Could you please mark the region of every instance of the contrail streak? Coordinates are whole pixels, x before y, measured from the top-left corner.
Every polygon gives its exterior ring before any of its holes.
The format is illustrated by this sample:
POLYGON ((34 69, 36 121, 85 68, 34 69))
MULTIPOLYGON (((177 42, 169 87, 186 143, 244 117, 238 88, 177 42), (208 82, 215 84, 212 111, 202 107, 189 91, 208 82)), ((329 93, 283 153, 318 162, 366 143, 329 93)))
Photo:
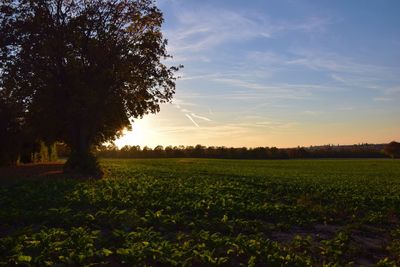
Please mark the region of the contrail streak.
POLYGON ((189 114, 185 114, 187 118, 188 116, 189 120, 191 120, 193 124, 197 127, 200 127, 189 114))
POLYGON ((197 115, 193 113, 191 113, 191 116, 195 118, 201 119, 207 121, 211 121, 209 118, 197 115))

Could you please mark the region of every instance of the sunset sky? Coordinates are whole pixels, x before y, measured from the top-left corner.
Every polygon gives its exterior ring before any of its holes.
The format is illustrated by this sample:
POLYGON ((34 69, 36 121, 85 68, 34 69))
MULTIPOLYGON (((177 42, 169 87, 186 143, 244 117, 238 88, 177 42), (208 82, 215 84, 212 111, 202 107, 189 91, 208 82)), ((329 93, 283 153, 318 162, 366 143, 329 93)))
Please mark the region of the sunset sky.
POLYGON ((158 0, 157 4, 164 14, 165 21, 163 31, 169 41, 168 50, 175 58, 166 62, 169 66, 183 64, 185 68, 180 71, 173 103, 161 105, 161 113, 146 116, 134 123, 133 130, 115 142, 118 146, 127 145, 153 146, 160 145, 219 145, 241 147, 269 146, 286 147, 331 144, 382 143, 400 139, 400 1, 356 1, 305 1, 297 0, 255 1, 211 1, 158 0))

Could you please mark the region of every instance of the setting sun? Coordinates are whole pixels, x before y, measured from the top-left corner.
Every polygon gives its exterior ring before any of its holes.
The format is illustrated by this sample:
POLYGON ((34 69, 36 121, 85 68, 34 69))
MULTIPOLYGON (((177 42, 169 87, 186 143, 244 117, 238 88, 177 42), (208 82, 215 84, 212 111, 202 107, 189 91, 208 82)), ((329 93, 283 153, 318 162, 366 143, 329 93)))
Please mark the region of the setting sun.
POLYGON ((136 120, 132 125, 132 130, 126 130, 126 128, 123 132, 123 136, 115 141, 116 147, 120 148, 126 145, 134 146, 138 145, 142 147, 148 145, 149 140, 145 137, 149 134, 151 127, 148 127, 148 123, 147 120, 136 120))

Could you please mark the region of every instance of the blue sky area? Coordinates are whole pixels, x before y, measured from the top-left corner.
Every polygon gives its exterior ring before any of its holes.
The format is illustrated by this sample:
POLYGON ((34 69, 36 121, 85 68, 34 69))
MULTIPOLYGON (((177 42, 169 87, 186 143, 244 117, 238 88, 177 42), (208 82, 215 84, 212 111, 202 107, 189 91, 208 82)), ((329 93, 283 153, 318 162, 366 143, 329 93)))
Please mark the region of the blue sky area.
POLYGON ((168 65, 183 64, 173 103, 162 105, 160 114, 147 116, 140 120, 136 120, 132 131, 116 142, 118 146, 126 145, 191 145, 258 146, 270 146, 287 147, 327 144, 382 143, 400 139, 400 1, 344 1, 308 1, 294 0, 260 1, 198 1, 158 0, 157 4, 164 14, 165 20, 162 32, 169 41, 168 50, 175 58, 166 61, 168 65))

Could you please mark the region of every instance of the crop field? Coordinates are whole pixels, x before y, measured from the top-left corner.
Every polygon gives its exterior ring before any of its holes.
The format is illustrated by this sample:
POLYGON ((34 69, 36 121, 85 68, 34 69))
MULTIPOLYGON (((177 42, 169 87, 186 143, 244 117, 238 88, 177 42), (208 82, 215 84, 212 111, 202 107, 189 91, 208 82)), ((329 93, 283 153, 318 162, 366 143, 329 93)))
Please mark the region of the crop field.
POLYGON ((106 173, 102 180, 71 179, 54 170, 30 175, 28 171, 23 177, 14 177, 12 172, 1 175, 0 184, 0 265, 51 266, 183 266, 376 266, 400 266, 400 160, 232 160, 188 159, 138 159, 132 160, 101 160, 106 173))

